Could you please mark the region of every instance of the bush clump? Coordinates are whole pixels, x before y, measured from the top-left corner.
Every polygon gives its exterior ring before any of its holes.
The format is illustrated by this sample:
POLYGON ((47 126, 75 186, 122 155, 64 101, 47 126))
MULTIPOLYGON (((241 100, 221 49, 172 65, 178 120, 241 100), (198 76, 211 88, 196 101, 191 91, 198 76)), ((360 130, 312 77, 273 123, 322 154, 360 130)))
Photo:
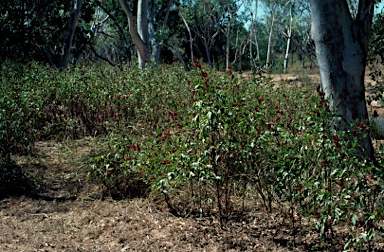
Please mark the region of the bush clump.
POLYGON ((162 194, 170 209, 175 215, 218 216, 223 226, 235 210, 233 200, 239 197, 245 200, 251 195, 259 197, 268 211, 280 210, 294 225, 305 218, 311 221, 318 242, 312 246, 318 249, 330 249, 337 240, 345 240, 345 250, 351 246, 363 249, 374 244, 376 232, 381 232, 383 198, 378 192, 383 190, 382 171, 371 164, 356 158, 356 150, 362 151, 360 144, 368 126, 358 122, 342 133, 332 130, 332 114, 326 104, 323 93, 310 83, 293 88, 277 85, 268 79, 259 77, 248 80, 233 75, 230 69, 225 73, 217 73, 205 70, 199 61, 195 61, 196 70, 188 74, 176 71, 158 70, 155 78, 148 77, 136 84, 137 95, 142 99, 135 114, 126 127, 113 126, 113 137, 106 141, 106 147, 97 149, 85 166, 89 171, 90 176, 96 176, 113 188, 120 174, 142 173, 142 180, 151 185, 153 195, 162 194), (349 226, 345 232, 335 234, 335 227, 349 226), (164 82, 170 76, 175 79, 164 82))
POLYGON ((206 70, 199 61, 195 60, 195 69, 189 73, 173 66, 142 70, 134 68, 118 69, 107 67, 81 67, 61 73, 45 67, 33 64, 24 67, 22 72, 11 66, 1 72, 0 133, 2 172, 3 187, 19 184, 11 177, 4 178, 4 174, 19 174, 19 170, 12 165, 12 155, 28 152, 36 140, 70 138, 80 138, 87 135, 97 136, 99 142, 90 153, 90 157, 81 168, 88 173, 88 177, 95 179, 104 185, 105 194, 117 199, 146 196, 150 192, 153 197, 162 197, 174 215, 216 216, 224 227, 235 212, 239 212, 238 199, 243 202, 258 198, 268 211, 279 211, 294 227, 305 219, 312 229, 317 242, 312 245, 313 249, 333 249, 341 240, 345 250, 351 247, 364 250, 373 246, 378 233, 383 233, 383 171, 370 163, 356 158, 356 151, 362 151, 361 140, 368 129, 366 123, 358 121, 341 133, 332 128, 332 114, 324 98, 324 93, 309 82, 294 86, 275 83, 268 78, 257 76, 246 77, 234 75, 230 69, 223 73, 206 70))

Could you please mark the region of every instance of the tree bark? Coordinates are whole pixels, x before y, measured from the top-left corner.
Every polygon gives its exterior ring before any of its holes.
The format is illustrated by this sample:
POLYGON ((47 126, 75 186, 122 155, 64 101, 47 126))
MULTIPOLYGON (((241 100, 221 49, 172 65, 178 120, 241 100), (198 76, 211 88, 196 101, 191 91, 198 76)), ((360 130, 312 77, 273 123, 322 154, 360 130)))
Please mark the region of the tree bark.
MULTIPOLYGON (((311 33, 316 46, 316 53, 319 67, 322 86, 325 96, 329 101, 329 108, 333 109, 336 113, 335 123, 339 130, 348 129, 357 122, 368 122, 368 114, 366 105, 364 81, 369 39, 370 38, 372 22, 374 1, 360 0, 357 16, 353 19, 348 7, 346 0, 310 0, 311 13, 312 17, 312 28, 311 33)), ((366 130, 366 137, 364 137, 362 142, 364 150, 357 154, 374 162, 374 151, 369 132, 366 130)))
POLYGON ((119 0, 122 7, 127 16, 129 24, 129 31, 138 51, 138 60, 140 68, 144 69, 149 55, 148 30, 148 19, 147 15, 148 9, 148 0, 138 0, 137 17, 137 24, 136 19, 126 1, 127 0, 119 0))
POLYGON ((76 27, 77 27, 80 14, 82 6, 82 0, 76 0, 76 2, 74 2, 75 0, 73 2, 73 8, 71 11, 70 17, 67 30, 62 49, 62 54, 59 66, 59 68, 61 71, 65 70, 68 66, 71 47, 72 47, 72 43, 76 27))
POLYGON ((292 24, 293 20, 292 11, 293 5, 291 5, 290 8, 290 16, 289 27, 287 31, 287 39, 286 50, 284 60, 284 73, 287 73, 288 71, 288 61, 290 49, 290 45, 292 33, 292 24))
POLYGON ((146 46, 145 51, 143 50, 139 50, 139 59, 138 57, 140 68, 145 68, 146 63, 148 59, 149 49, 149 42, 148 21, 148 1, 146 0, 140 0, 138 1, 137 22, 137 31, 139 36, 146 46))
POLYGON ((225 35, 226 37, 226 69, 228 69, 230 64, 229 62, 230 58, 229 60, 230 54, 230 38, 231 26, 232 24, 231 23, 227 26, 225 35))
MULTIPOLYGON (((157 66, 159 62, 161 49, 164 43, 164 39, 162 38, 159 40, 156 36, 157 31, 155 23, 156 23, 155 12, 155 0, 151 0, 150 8, 149 23, 149 33, 151 45, 152 52, 151 53, 151 58, 153 63, 157 66)), ((162 23, 161 28, 165 28, 168 21, 170 10, 173 4, 174 0, 169 0, 167 6, 165 14, 165 16, 162 23)))
POLYGON ((271 61, 272 45, 273 40, 272 42, 274 28, 275 22, 275 10, 273 9, 271 25, 270 30, 268 42, 267 52, 266 59, 266 67, 269 68, 271 64, 271 61))

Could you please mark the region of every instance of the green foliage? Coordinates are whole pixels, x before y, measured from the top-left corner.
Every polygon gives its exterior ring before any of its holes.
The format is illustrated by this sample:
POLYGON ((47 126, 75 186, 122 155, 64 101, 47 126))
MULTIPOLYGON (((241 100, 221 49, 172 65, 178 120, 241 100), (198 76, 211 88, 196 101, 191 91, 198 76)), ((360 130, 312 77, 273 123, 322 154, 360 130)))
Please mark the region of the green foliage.
POLYGON ((192 89, 185 80, 185 72, 177 68, 167 69, 148 70, 143 72, 133 69, 124 75, 127 76, 114 83, 119 89, 111 105, 113 112, 110 116, 107 125, 108 131, 113 133, 114 137, 108 142, 106 146, 95 151, 92 158, 85 165, 89 171, 89 176, 96 177, 102 181, 109 191, 118 189, 122 174, 129 176, 133 174, 141 174, 144 180, 151 182, 155 176, 166 174, 165 168, 170 170, 169 161, 177 150, 174 141, 178 141, 177 135, 183 133, 183 122, 186 109, 192 102, 188 96, 189 92, 185 90, 192 89), (127 79, 131 80, 129 84, 122 85, 127 79))
POLYGON ((37 190, 39 186, 36 179, 31 177, 25 173, 23 169, 15 165, 11 158, 12 154, 22 154, 29 153, 33 145, 34 141, 38 139, 39 133, 39 123, 43 113, 44 103, 41 98, 42 90, 35 86, 39 80, 39 72, 34 73, 30 72, 24 75, 24 68, 17 64, 13 64, 6 62, 3 66, 0 72, 0 167, 0 195, 4 196, 9 195, 23 193, 31 193, 32 189, 37 190))
POLYGON ((288 87, 288 83, 280 87, 266 79, 255 78, 249 81, 224 73, 208 72, 202 68, 200 62, 195 61, 196 70, 186 76, 175 69, 171 71, 156 71, 156 78, 149 78, 151 84, 156 83, 157 91, 143 85, 141 110, 134 116, 143 120, 132 120, 127 128, 114 128, 114 136, 106 142, 106 146, 97 150, 85 166, 90 172, 90 176, 101 178, 111 188, 115 187, 120 174, 141 174, 143 181, 152 185, 153 196, 162 193, 172 212, 179 215, 195 214, 199 216, 217 215, 223 225, 233 212, 233 198, 240 197, 246 200, 246 195, 258 195, 269 212, 278 209, 295 225, 305 218, 313 225, 313 236, 317 237, 317 243, 312 245, 318 249, 330 249, 341 240, 345 240, 345 248, 353 247, 363 249, 373 246, 376 234, 382 232, 381 227, 383 198, 380 194, 383 188, 382 171, 370 164, 356 158, 356 151, 361 150, 360 143, 366 129, 365 123, 357 123, 348 131, 335 133, 331 129, 331 120, 321 91, 316 92, 312 85, 296 88, 288 87), (164 78, 174 81, 162 83, 157 80, 164 78), (343 227, 345 232, 334 231, 343 227))
POLYGON ((38 119, 42 114, 42 102, 40 98, 40 90, 37 90, 34 86, 35 83, 28 81, 29 76, 23 76, 16 68, 20 65, 9 65, 2 68, 0 74, 1 78, 0 89, 0 109, 0 156, 8 160, 9 160, 11 154, 25 151, 30 147, 34 140, 37 132, 37 125, 38 119))
POLYGON ((367 162, 356 158, 356 152, 361 150, 361 140, 367 129, 365 122, 357 122, 349 131, 337 132, 331 130, 331 118, 323 93, 312 84, 292 86, 289 82, 276 84, 267 78, 234 76, 230 70, 224 73, 208 71, 196 59, 195 70, 188 73, 177 67, 171 67, 140 71, 134 68, 87 67, 73 69, 63 73, 35 64, 21 67, 7 63, 1 71, 1 114, 0 129, 2 176, 3 185, 17 185, 25 175, 5 178, 4 174, 23 174, 11 163, 11 155, 30 150, 34 141, 48 138, 79 137, 86 135, 99 135, 100 143, 96 145, 82 168, 93 179, 99 180, 106 187, 106 194, 116 198, 145 196, 151 186, 152 196, 162 196, 175 215, 217 216, 225 227, 226 222, 238 208, 234 199, 250 200, 258 197, 268 211, 278 211, 290 221, 293 227, 305 219, 313 228, 309 235, 317 239, 312 248, 325 249, 340 248, 340 240, 345 241, 345 249, 354 248, 362 250, 373 248, 377 235, 382 234, 383 202, 383 171, 367 162))
MULTIPOLYGON (((0 20, 2 24, 0 28, 0 32, 5 39, 0 41, 0 59, 4 60, 7 59, 25 62, 32 60, 57 65, 61 57, 63 42, 67 28, 68 21, 72 2, 63 0, 47 1, 33 1, 5 0, 0 6, 0 20)), ((91 19, 95 8, 89 1, 85 1, 80 18, 80 24, 77 28, 73 43, 78 52, 83 45, 90 43, 88 35, 90 29, 86 29, 86 24, 91 23, 91 19)))

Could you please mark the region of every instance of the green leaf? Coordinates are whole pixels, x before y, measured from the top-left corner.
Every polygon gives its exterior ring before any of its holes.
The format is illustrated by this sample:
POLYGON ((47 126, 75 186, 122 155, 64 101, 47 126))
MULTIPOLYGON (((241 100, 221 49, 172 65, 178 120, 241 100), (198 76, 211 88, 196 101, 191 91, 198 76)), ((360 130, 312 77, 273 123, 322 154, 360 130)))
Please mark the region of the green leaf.
POLYGON ((367 241, 367 236, 369 235, 365 232, 361 233, 361 236, 364 241, 367 241))
POLYGON ((212 113, 210 110, 207 114, 207 117, 210 121, 212 118, 212 113))
POLYGON ((356 222, 358 217, 354 214, 352 216, 352 220, 351 218, 353 225, 356 225, 356 222))

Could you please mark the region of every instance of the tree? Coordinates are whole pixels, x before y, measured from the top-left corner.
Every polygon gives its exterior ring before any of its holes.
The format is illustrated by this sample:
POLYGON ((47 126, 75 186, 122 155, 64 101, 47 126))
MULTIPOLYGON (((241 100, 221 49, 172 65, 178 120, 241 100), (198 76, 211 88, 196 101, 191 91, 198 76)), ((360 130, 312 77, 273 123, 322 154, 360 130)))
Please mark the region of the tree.
MULTIPOLYGON (((373 17, 374 6, 375 0, 358 0, 356 16, 352 13, 348 5, 347 0, 310 0, 310 6, 312 18, 312 37, 315 43, 316 49, 316 53, 320 70, 322 89, 326 97, 329 101, 329 108, 334 109, 336 113, 335 122, 337 129, 342 130, 345 128, 349 129, 357 122, 368 122, 368 115, 365 97, 364 77, 373 17)), ((359 156, 374 161, 374 151, 369 131, 365 128, 365 136, 362 141, 364 147, 362 151, 358 152, 359 156)))
POLYGON ((238 70, 241 74, 242 72, 242 59, 248 46, 249 34, 246 34, 244 27, 242 27, 237 29, 236 40, 235 45, 235 49, 234 58, 233 60, 227 67, 231 66, 235 64, 237 60, 239 61, 238 68, 238 70))
POLYGON ((299 17, 295 23, 295 32, 291 36, 291 42, 293 42, 294 48, 300 59, 303 70, 305 67, 305 58, 308 58, 310 62, 310 67, 317 64, 313 61, 312 56, 316 57, 315 52, 315 48, 313 40, 311 38, 311 20, 309 2, 300 2, 299 7, 297 11, 301 13, 299 17))
POLYGON ((270 27, 269 31, 268 44, 266 58, 266 62, 265 67, 269 68, 272 64, 272 59, 271 59, 274 41, 273 40, 275 32, 276 26, 279 22, 279 19, 283 17, 283 12, 287 6, 291 1, 289 0, 263 0, 263 1, 265 8, 269 10, 269 16, 266 17, 271 20, 270 21, 270 27))
POLYGON ((65 69, 71 53, 80 49, 84 44, 91 43, 91 38, 87 37, 88 29, 88 25, 92 20, 94 11, 94 7, 89 1, 71 0, 42 0, 36 1, 14 0, 5 0, 0 6, 0 33, 3 39, 0 42, 0 56, 1 60, 8 59, 17 61, 22 60, 23 62, 32 60, 44 63, 48 63, 53 67, 60 67, 60 61, 65 69), (81 8, 81 17, 79 15, 81 8))
POLYGON ((149 53, 149 44, 148 21, 148 0, 138 0, 133 2, 137 2, 137 17, 135 12, 134 14, 130 7, 125 0, 119 0, 122 7, 127 16, 129 23, 129 29, 132 39, 138 50, 138 59, 140 68, 145 68, 148 59, 149 53))
POLYGON ((64 12, 67 8, 68 4, 59 1, 34 1, 8 0, 1 3, 0 8, 0 33, 2 36, 0 43, 0 54, 1 60, 7 59, 28 61, 32 59, 44 62, 48 61, 52 65, 57 64, 56 53, 53 49, 54 46, 61 48, 62 39, 61 32, 65 26, 63 16, 59 15, 60 11, 64 12))
POLYGON ((217 7, 214 8, 211 13, 211 17, 215 22, 217 27, 221 30, 224 35, 226 39, 226 44, 225 48, 226 60, 225 58, 226 66, 227 70, 230 65, 230 52, 232 29, 235 25, 237 14, 242 4, 237 4, 232 1, 223 0, 225 1, 217 1, 217 7))
POLYGON ((271 23, 269 35, 268 46, 266 60, 266 64, 264 65, 268 68, 270 67, 271 63, 272 39, 275 25, 276 19, 276 6, 277 5, 273 4, 271 6, 271 23))
POLYGON ((284 73, 288 73, 288 65, 289 57, 293 57, 293 53, 297 52, 302 64, 302 67, 305 68, 304 66, 305 56, 311 61, 311 65, 314 63, 311 57, 311 54, 314 54, 314 47, 312 51, 311 46, 313 43, 310 37, 310 18, 309 3, 305 1, 290 0, 286 5, 289 13, 283 20, 282 22, 278 22, 283 28, 281 32, 287 40, 286 44, 284 60, 284 73))
MULTIPOLYGON (((369 61, 370 76, 378 85, 376 86, 383 87, 384 81, 383 67, 384 59, 384 13, 382 9, 381 12, 376 15, 372 28, 372 39, 370 44, 369 61)), ((378 88, 376 93, 373 98, 373 100, 383 100, 382 88, 378 88)))
POLYGON ((71 49, 76 27, 77 27, 81 10, 82 6, 82 0, 73 0, 72 3, 73 7, 71 11, 70 18, 69 20, 65 38, 63 43, 62 52, 62 56, 60 62, 59 69, 62 70, 66 69, 68 65, 71 49))
POLYGON ((188 32, 189 40, 188 39, 189 44, 189 48, 191 57, 190 59, 192 63, 194 59, 193 49, 194 37, 193 39, 192 33, 187 21, 186 20, 181 11, 179 11, 179 16, 181 17, 184 24, 188 32))
POLYGON ((284 35, 287 37, 287 41, 285 54, 284 59, 284 73, 287 73, 288 69, 288 61, 289 57, 291 40, 292 36, 292 29, 293 17, 292 13, 294 5, 294 3, 292 3, 290 4, 289 13, 289 23, 286 34, 284 35))
POLYGON ((155 0, 150 0, 149 24, 149 34, 152 52, 151 53, 151 58, 154 64, 156 65, 159 63, 160 53, 162 47, 164 43, 167 27, 166 27, 168 20, 171 8, 174 4, 174 0, 166 0, 164 5, 163 3, 157 12, 156 7, 155 0), (163 37, 157 33, 164 33, 163 37), (163 16, 162 22, 160 21, 163 16))
MULTIPOLYGON (((222 14, 217 12, 213 9, 216 7, 214 3, 210 1, 204 1, 200 0, 195 2, 194 2, 192 6, 188 9, 190 13, 192 23, 191 27, 196 35, 199 37, 203 45, 205 51, 206 61, 210 67, 213 67, 212 54, 212 50, 216 37, 220 34, 220 29, 216 23, 214 18, 211 16, 214 15, 218 16, 222 14)), ((198 46, 195 47, 198 48, 198 46)))
POLYGON ((255 25, 257 22, 259 1, 258 0, 252 1, 254 0, 244 0, 244 5, 247 10, 249 13, 250 30, 249 31, 249 57, 251 65, 256 66, 256 65, 260 65, 260 51, 257 32, 255 30, 255 25), (256 57, 253 56, 253 45, 255 45, 256 49, 256 57))

